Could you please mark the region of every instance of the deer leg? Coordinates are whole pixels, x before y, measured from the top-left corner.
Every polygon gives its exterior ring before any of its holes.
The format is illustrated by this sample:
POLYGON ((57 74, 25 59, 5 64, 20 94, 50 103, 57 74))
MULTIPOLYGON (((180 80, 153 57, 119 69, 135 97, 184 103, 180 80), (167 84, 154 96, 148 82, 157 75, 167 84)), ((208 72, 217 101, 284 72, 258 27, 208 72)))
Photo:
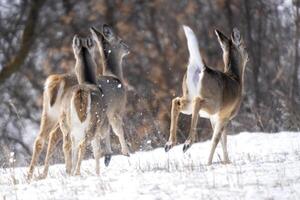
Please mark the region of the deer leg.
POLYGON ((42 178, 46 178, 48 173, 50 157, 51 158, 52 156, 56 146, 58 143, 62 138, 62 134, 60 129, 59 124, 57 124, 54 129, 50 132, 50 135, 48 145, 47 151, 45 159, 44 168, 43 174, 39 177, 42 178))
POLYGON ((63 149, 65 161, 66 167, 66 173, 70 175, 71 173, 72 167, 71 152, 72 148, 71 139, 69 134, 64 134, 63 139, 63 149))
POLYGON ((41 152, 43 149, 45 141, 48 139, 48 134, 52 127, 53 127, 53 123, 44 113, 42 116, 41 122, 40 131, 36 139, 35 140, 33 148, 33 152, 31 161, 28 172, 27 177, 27 178, 29 181, 32 177, 34 169, 41 152))
POLYGON ((100 173, 100 166, 99 162, 101 155, 101 150, 100 139, 97 135, 91 142, 91 143, 93 150, 93 154, 96 162, 96 166, 95 170, 97 175, 101 174, 100 173))
POLYGON ((123 126, 122 128, 123 123, 121 117, 117 116, 112 116, 114 117, 109 118, 109 121, 111 125, 114 132, 115 132, 119 139, 121 145, 122 153, 123 155, 128 156, 129 156, 129 152, 124 136, 123 126))
MULTIPOLYGON (((223 164, 229 164, 230 162, 228 155, 227 148, 227 135, 225 127, 222 133, 221 140, 221 141, 223 152, 223 164)), ((210 119, 213 131, 215 127, 215 121, 214 123, 213 119, 210 119)))
POLYGON ((225 164, 229 164, 230 162, 227 150, 227 134, 224 126, 224 129, 222 133, 221 140, 222 147, 223 151, 223 163, 225 164))
MULTIPOLYGON (((80 171, 81 163, 84 157, 86 149, 87 142, 91 141, 91 139, 93 139, 97 140, 97 141, 100 146, 99 134, 96 134, 96 121, 93 121, 93 120, 89 122, 89 126, 88 128, 84 133, 84 137, 82 138, 74 138, 75 140, 74 144, 76 148, 72 149, 73 155, 75 159, 73 159, 73 163, 75 167, 73 172, 75 175, 79 175, 81 174, 80 171)), ((99 158, 97 156, 96 161, 96 166, 98 160, 98 167, 100 170, 99 165, 99 160, 100 156, 101 155, 97 155, 99 158)), ((94 152, 100 153, 100 151, 99 149, 96 151, 94 152)))
POLYGON ((112 153, 110 138, 110 126, 106 118, 102 126, 99 130, 101 130, 101 133, 97 133, 99 134, 103 137, 101 137, 101 143, 104 138, 104 153, 103 151, 104 157, 104 163, 106 167, 109 165, 111 159, 112 153))
POLYGON ((104 162, 106 167, 108 166, 111 160, 112 152, 111 146, 110 135, 110 127, 109 129, 108 127, 107 132, 104 139, 104 145, 105 149, 104 158, 104 162))
POLYGON ((177 97, 172 100, 171 114, 171 118, 170 133, 169 139, 165 146, 165 151, 167 152, 176 144, 177 140, 177 135, 176 137, 177 131, 177 127, 179 114, 182 109, 186 106, 187 102, 187 100, 183 97, 177 97))
POLYGON ((62 114, 61 119, 59 123, 61 132, 62 132, 63 138, 63 151, 65 160, 66 168, 66 173, 70 175, 72 170, 72 157, 71 153, 72 147, 72 141, 70 135, 70 129, 67 124, 66 119, 66 115, 64 114, 62 114))
POLYGON ((214 130, 213 135, 212 141, 211 148, 208 160, 208 163, 206 164, 211 165, 212 163, 212 161, 213 155, 215 151, 217 145, 220 139, 222 133, 227 123, 227 122, 223 120, 220 120, 216 122, 214 130))
POLYGON ((198 121, 198 115, 202 105, 204 101, 204 100, 199 97, 195 97, 193 101, 193 108, 191 124, 188 138, 185 142, 183 148, 183 152, 186 152, 191 146, 195 139, 197 123, 198 121))
POLYGON ((72 137, 71 140, 72 149, 71 152, 71 164, 72 162, 71 174, 74 174, 75 172, 75 171, 77 164, 78 160, 78 156, 80 141, 84 140, 81 138, 76 138, 72 137))
POLYGON ((78 157, 75 170, 75 175, 79 175, 81 174, 80 172, 81 162, 84 157, 84 156, 86 149, 87 140, 88 140, 86 136, 80 143, 79 145, 78 152, 78 157))

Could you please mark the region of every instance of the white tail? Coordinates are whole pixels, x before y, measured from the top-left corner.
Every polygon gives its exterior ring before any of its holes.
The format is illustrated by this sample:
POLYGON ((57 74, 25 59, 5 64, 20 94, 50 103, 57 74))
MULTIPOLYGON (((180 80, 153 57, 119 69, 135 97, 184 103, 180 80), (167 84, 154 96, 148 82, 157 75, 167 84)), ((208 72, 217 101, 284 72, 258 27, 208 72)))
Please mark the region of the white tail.
POLYGON ((191 28, 187 26, 183 25, 184 32, 187 39, 187 43, 190 56, 189 59, 189 65, 192 66, 196 67, 201 70, 204 66, 204 64, 201 57, 199 49, 198 41, 195 34, 191 28))

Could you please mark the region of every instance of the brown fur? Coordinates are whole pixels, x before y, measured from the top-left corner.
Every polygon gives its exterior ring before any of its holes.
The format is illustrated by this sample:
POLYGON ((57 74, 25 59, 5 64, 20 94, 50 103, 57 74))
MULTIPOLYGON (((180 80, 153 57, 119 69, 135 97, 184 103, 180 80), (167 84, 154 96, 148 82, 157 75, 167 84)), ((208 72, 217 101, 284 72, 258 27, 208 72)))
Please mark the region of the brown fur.
POLYGON ((48 82, 47 88, 48 86, 47 90, 49 95, 50 102, 50 106, 53 106, 55 102, 57 97, 60 84, 62 81, 62 77, 58 75, 53 75, 49 76, 46 82, 47 84, 48 82))
POLYGON ((89 93, 87 91, 80 88, 74 92, 74 102, 76 110, 78 117, 79 118, 81 122, 85 121, 87 116, 87 109, 88 97, 89 93))

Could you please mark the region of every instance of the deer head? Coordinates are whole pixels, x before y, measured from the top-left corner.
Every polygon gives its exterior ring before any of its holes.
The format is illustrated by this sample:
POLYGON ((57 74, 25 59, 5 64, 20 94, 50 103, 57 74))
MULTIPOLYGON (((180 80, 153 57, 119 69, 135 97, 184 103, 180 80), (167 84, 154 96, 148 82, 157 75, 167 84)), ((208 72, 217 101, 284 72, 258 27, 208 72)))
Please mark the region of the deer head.
POLYGON ((215 30, 219 43, 223 51, 223 59, 225 66, 225 72, 230 72, 240 77, 242 76, 244 72, 244 68, 248 60, 248 55, 245 49, 244 43, 241 37, 239 30, 235 27, 232 31, 230 39, 226 37, 223 33, 218 30, 215 30))
POLYGON ((95 27, 91 27, 90 29, 94 38, 97 42, 97 44, 102 46, 104 53, 105 58, 107 59, 109 56, 111 54, 116 55, 115 56, 123 58, 125 56, 129 54, 129 48, 125 42, 118 36, 117 36, 113 30, 109 25, 105 24, 104 24, 101 29, 101 30, 96 29, 95 27))
POLYGON ((89 83, 96 84, 96 66, 97 68, 94 58, 95 41, 90 37, 85 38, 81 38, 76 35, 75 35, 73 39, 73 43, 72 45, 74 53, 74 55, 76 59, 76 63, 75 68, 76 74, 78 81, 79 84, 85 83, 89 83))

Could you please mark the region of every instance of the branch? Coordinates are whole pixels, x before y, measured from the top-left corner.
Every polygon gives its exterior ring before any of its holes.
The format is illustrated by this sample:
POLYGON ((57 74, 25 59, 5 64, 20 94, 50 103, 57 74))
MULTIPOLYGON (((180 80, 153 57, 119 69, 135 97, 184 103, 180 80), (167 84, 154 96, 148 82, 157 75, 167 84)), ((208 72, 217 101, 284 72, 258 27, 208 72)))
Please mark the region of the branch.
POLYGON ((16 143, 20 144, 25 150, 28 155, 31 155, 31 152, 28 146, 22 141, 16 138, 9 136, 0 136, 0 140, 8 140, 13 142, 16 143))
POLYGON ((7 79, 15 72, 18 71, 24 62, 29 53, 33 43, 35 39, 35 33, 34 35, 36 25, 38 21, 38 15, 40 11, 40 9, 46 0, 32 0, 31 5, 27 19, 25 23, 25 27, 22 35, 20 48, 15 57, 14 57, 5 65, 0 73, 0 84, 1 84, 7 79))

